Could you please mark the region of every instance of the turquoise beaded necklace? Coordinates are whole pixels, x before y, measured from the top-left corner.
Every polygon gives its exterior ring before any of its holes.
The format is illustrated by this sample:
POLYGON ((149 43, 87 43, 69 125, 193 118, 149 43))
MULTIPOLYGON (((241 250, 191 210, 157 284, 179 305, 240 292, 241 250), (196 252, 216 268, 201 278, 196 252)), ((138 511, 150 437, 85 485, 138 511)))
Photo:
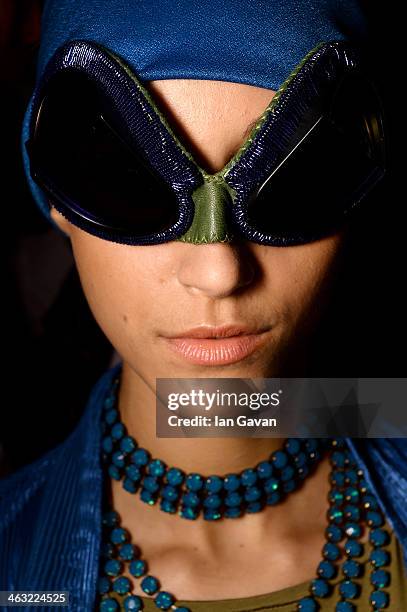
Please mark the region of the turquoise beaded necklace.
MULTIPOLYGON (((390 582, 390 573, 386 567, 390 565, 390 554, 382 548, 387 545, 390 539, 381 510, 356 464, 344 440, 286 439, 283 448, 271 454, 270 458, 238 474, 205 477, 197 473, 187 474, 177 468, 169 468, 161 460, 152 458, 147 450, 140 448, 120 420, 117 405, 117 391, 120 378, 116 378, 104 401, 102 455, 108 476, 121 482, 125 490, 132 494, 138 493, 141 500, 150 506, 159 502, 160 510, 194 521, 200 516, 205 520, 232 519, 281 502, 288 494, 297 489, 325 454, 329 453, 331 463, 328 523, 325 533, 326 539, 316 577, 310 584, 309 594, 297 603, 298 612, 317 612, 320 608, 319 601, 331 595, 333 588, 331 581, 340 574, 339 597, 334 612, 358 612, 353 600, 359 596, 359 584, 354 580, 362 576, 363 566, 357 559, 364 554, 364 545, 361 541, 365 528, 369 530, 369 543, 372 549, 369 559, 372 590, 370 595, 371 609, 376 612, 389 606, 390 599, 386 589, 390 582)), ((159 580, 148 573, 148 566, 138 547, 131 543, 128 531, 120 525, 119 514, 107 506, 103 515, 103 540, 98 590, 101 597, 99 607, 100 612, 116 612, 121 608, 113 593, 123 597, 124 611, 143 610, 143 600, 132 592, 131 580, 122 574, 125 567, 133 578, 141 580, 140 587, 146 594, 152 596, 157 609, 191 612, 189 608, 177 605, 175 597, 167 591, 161 590, 159 580)))

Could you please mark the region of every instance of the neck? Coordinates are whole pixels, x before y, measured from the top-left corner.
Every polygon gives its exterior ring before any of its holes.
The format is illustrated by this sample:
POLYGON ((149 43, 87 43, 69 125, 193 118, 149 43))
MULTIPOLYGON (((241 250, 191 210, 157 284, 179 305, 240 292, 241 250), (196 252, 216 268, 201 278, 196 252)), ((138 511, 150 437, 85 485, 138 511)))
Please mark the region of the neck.
POLYGON ((273 451, 282 447, 283 438, 248 438, 244 437, 228 438, 160 438, 156 436, 156 400, 155 389, 133 371, 127 363, 123 362, 121 381, 119 395, 119 407, 121 418, 131 436, 135 438, 139 446, 148 450, 153 458, 161 459, 170 467, 177 467, 187 473, 192 472, 198 472, 206 476, 214 474, 221 476, 255 466, 259 462, 267 459, 273 451))

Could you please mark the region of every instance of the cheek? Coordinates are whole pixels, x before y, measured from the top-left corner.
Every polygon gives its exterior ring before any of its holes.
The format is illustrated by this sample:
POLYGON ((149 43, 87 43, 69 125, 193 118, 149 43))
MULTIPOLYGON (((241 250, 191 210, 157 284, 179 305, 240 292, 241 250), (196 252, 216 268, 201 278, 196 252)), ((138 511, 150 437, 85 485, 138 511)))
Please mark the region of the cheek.
POLYGON ((156 273, 157 258, 151 257, 153 247, 138 247, 116 244, 84 234, 75 232, 71 239, 73 252, 84 292, 94 316, 103 331, 117 350, 122 351, 134 335, 140 340, 148 328, 148 322, 151 321, 159 293, 159 288, 165 275, 156 273), (128 334, 131 325, 133 334, 128 334), (148 254, 145 248, 149 249, 148 254))
POLYGON ((342 242, 341 233, 313 243, 291 247, 274 248, 266 254, 267 262, 265 266, 267 281, 272 298, 278 306, 282 321, 291 325, 308 320, 318 318, 325 302, 329 295, 329 285, 333 278, 342 242))

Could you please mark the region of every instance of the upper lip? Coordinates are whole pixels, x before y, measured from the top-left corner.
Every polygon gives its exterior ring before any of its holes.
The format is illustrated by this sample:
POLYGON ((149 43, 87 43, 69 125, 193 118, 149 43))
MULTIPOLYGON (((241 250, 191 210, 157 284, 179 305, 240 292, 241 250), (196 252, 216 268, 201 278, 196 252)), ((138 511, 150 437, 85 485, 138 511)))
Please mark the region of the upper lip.
POLYGON ((202 325, 183 332, 181 332, 167 336, 167 338, 226 338, 236 336, 261 333, 269 329, 265 327, 261 328, 250 327, 242 325, 228 325, 217 327, 202 325))

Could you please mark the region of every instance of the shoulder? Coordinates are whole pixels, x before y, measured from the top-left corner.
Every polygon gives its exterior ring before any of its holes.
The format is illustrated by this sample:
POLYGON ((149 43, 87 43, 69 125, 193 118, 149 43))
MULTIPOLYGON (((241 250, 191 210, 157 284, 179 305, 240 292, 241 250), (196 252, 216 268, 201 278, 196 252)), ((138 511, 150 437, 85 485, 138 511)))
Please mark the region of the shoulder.
POLYGON ((0 535, 23 513, 24 509, 32 510, 33 515, 38 506, 36 502, 49 483, 55 481, 55 474, 62 476, 69 470, 69 465, 73 463, 79 463, 79 460, 92 444, 95 433, 95 427, 89 427, 90 423, 95 423, 96 414, 100 408, 100 398, 110 383, 112 378, 117 372, 121 364, 119 364, 104 373, 93 387, 83 414, 75 428, 62 443, 49 451, 33 463, 23 467, 12 474, 0 480, 0 535))

